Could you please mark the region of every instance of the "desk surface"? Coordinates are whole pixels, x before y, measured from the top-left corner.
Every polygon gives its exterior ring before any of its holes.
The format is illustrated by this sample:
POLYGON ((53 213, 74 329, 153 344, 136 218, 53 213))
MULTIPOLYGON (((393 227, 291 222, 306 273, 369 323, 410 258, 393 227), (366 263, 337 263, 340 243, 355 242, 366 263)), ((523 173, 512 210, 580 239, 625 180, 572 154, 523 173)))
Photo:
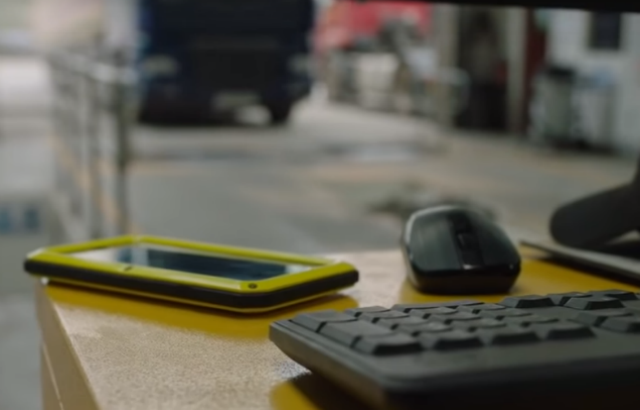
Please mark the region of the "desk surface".
MULTIPOLYGON (((43 334, 43 360, 52 372, 54 388, 65 410, 160 409, 294 409, 298 410, 339 408, 362 409, 360 405, 284 356, 267 338, 269 322, 291 316, 300 310, 344 309, 361 305, 390 306, 399 302, 443 301, 451 298, 420 295, 404 279, 404 267, 398 252, 378 252, 341 256, 357 266, 361 272, 361 282, 341 296, 332 297, 275 313, 256 317, 232 315, 206 310, 57 286, 38 287, 38 312, 43 334)), ((631 286, 554 265, 537 258, 543 254, 525 250, 526 260, 514 294, 535 294, 617 288, 636 290, 631 286)), ((496 301, 503 297, 481 297, 477 300, 496 301)))

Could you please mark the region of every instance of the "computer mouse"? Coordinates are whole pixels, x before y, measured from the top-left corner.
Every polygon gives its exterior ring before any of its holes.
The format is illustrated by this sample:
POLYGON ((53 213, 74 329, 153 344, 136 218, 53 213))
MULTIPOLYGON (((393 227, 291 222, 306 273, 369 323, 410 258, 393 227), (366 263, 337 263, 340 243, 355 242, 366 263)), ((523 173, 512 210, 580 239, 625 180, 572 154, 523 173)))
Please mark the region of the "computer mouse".
POLYGON ((503 230, 488 218, 476 211, 462 206, 438 206, 416 212, 408 220, 404 229, 401 242, 407 268, 409 281, 420 291, 425 293, 457 295, 464 294, 496 294, 507 293, 513 286, 520 272, 521 259, 515 246, 503 230))

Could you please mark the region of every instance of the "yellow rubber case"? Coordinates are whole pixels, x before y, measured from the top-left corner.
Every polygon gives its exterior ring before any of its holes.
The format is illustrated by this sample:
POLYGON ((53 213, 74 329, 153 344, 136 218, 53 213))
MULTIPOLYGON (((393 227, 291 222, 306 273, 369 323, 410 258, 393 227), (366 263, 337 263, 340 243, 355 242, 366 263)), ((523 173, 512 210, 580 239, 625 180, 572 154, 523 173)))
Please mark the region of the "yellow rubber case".
POLYGON ((185 303, 247 313, 264 312, 327 295, 352 285, 358 281, 358 271, 348 263, 307 256, 195 242, 177 239, 149 236, 122 236, 74 244, 62 245, 38 250, 28 255, 24 263, 25 271, 34 276, 47 278, 52 281, 185 303), (124 263, 83 260, 70 254, 101 249, 137 245, 141 244, 158 245, 205 253, 210 253, 245 260, 309 266, 309 270, 256 281, 243 281, 226 278, 124 263))

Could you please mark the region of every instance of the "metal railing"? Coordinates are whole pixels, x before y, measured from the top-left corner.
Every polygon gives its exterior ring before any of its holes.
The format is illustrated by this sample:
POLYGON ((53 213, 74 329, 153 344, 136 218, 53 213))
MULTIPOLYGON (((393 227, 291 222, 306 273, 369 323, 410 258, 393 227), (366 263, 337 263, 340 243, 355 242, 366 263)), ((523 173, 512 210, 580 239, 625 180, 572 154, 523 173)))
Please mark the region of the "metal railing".
POLYGON ((125 234, 131 232, 128 190, 128 171, 132 160, 131 137, 132 114, 134 109, 135 72, 119 59, 115 58, 108 64, 86 55, 66 53, 49 56, 54 96, 53 116, 55 129, 53 139, 56 155, 56 192, 66 205, 70 215, 80 220, 86 237, 91 239, 109 235, 125 234))

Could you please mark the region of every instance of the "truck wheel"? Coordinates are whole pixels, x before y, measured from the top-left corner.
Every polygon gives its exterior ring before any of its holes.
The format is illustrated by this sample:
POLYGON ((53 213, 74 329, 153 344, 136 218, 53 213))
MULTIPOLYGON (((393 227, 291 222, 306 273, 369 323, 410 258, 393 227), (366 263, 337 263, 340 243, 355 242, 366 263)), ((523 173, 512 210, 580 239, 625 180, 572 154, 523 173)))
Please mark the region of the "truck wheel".
POLYGON ((292 109, 292 105, 289 103, 284 104, 278 104, 268 105, 267 107, 270 117, 271 124, 276 125, 281 125, 286 123, 289 121, 292 109))

